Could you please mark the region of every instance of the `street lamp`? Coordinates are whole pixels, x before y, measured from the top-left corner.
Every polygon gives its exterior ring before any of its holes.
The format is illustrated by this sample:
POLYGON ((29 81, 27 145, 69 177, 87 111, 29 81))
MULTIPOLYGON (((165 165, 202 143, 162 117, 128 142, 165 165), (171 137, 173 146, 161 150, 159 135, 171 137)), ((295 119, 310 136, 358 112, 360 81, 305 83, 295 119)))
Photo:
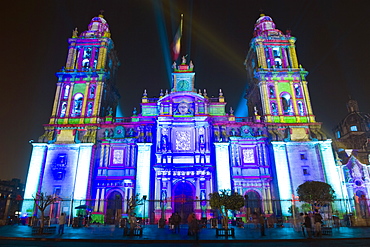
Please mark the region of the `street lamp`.
POLYGON ((145 216, 146 216, 145 213, 145 204, 147 197, 147 195, 143 195, 143 199, 144 209, 143 219, 144 221, 144 225, 146 225, 145 216))

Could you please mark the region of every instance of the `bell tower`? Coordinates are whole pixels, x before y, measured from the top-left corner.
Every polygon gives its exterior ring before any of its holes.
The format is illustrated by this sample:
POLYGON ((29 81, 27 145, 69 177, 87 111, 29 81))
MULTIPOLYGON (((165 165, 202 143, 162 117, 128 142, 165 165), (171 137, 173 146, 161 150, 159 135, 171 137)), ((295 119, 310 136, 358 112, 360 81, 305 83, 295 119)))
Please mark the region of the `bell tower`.
POLYGON ((307 84, 306 77, 308 73, 298 63, 295 47, 295 38, 291 36, 289 31, 285 34, 275 28, 275 24, 270 16, 261 15, 255 24, 254 33, 254 37, 251 42, 249 51, 245 63, 248 74, 250 86, 246 97, 248 101, 248 110, 264 117, 264 122, 277 123, 311 123, 315 122, 315 117, 313 114, 307 84))
POLYGON ((119 95, 114 83, 114 79, 116 70, 119 65, 111 35, 108 24, 102 15, 93 18, 88 26, 88 30, 78 35, 77 28, 73 31, 72 38, 68 39, 69 46, 66 64, 61 71, 56 73, 58 80, 56 93, 54 101, 52 113, 49 124, 80 124, 97 123, 99 117, 103 117, 111 115, 115 112, 119 95))
POLYGON ((115 84, 115 76, 119 63, 111 36, 108 23, 103 17, 103 14, 93 18, 88 26, 87 30, 78 35, 77 28, 72 32, 72 38, 68 39, 69 46, 66 64, 56 75, 58 79, 55 97, 51 116, 48 125, 45 125, 45 132, 39 139, 40 142, 54 143, 68 143, 95 142, 97 128, 92 125, 100 122, 100 118, 112 118, 115 114, 116 108, 118 104, 119 94, 115 84))

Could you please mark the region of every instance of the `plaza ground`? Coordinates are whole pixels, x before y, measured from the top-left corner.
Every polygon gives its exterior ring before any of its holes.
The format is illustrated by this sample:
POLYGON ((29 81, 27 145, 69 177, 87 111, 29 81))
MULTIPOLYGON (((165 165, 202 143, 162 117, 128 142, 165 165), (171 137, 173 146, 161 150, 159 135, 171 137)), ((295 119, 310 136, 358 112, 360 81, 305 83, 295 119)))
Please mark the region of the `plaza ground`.
POLYGON ((90 242, 89 246, 105 246, 106 243, 110 246, 117 246, 123 243, 127 246, 132 246, 136 244, 160 246, 209 246, 215 247, 222 246, 246 246, 250 245, 257 246, 313 246, 339 246, 337 244, 351 246, 370 246, 370 227, 347 227, 333 228, 331 235, 325 235, 321 238, 313 239, 306 239, 300 231, 291 227, 266 228, 266 236, 261 237, 260 229, 253 224, 249 224, 244 228, 235 228, 235 237, 216 237, 216 230, 208 227, 201 230, 198 238, 188 235, 188 229, 187 225, 182 225, 179 233, 174 233, 167 228, 158 228, 157 225, 147 225, 143 227, 143 236, 123 236, 123 228, 116 227, 112 225, 107 226, 95 225, 77 228, 65 227, 65 232, 62 236, 56 233, 40 235, 32 234, 32 227, 25 225, 9 225, 0 227, 0 246, 18 246, 11 243, 27 243, 25 244, 19 244, 24 247, 29 246, 50 246, 51 241, 53 246, 57 246, 74 245, 71 243, 78 243, 83 245, 90 242), (37 241, 37 243, 31 241, 37 241))

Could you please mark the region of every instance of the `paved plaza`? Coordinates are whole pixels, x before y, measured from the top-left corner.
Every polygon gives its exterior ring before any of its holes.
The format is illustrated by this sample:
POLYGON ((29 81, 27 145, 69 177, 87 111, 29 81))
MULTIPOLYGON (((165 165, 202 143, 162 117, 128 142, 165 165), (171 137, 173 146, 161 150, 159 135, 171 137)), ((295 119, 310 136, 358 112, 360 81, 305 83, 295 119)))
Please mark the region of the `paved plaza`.
MULTIPOLYGON (((167 228, 158 228, 157 225, 147 225, 143 227, 143 236, 123 236, 123 229, 112 225, 106 226, 93 225, 88 227, 75 228, 69 227, 65 227, 65 233, 61 235, 53 233, 51 234, 38 235, 32 234, 32 228, 25 225, 9 225, 0 227, 0 240, 5 240, 28 241, 32 240, 37 241, 45 241, 94 242, 127 243, 149 244, 188 243, 192 243, 196 242, 201 243, 240 243, 253 242, 255 243, 276 241, 274 242, 299 241, 318 241, 315 239, 311 240, 304 237, 302 232, 290 227, 266 228, 266 236, 261 237, 260 230, 253 225, 250 225, 245 228, 235 228, 235 237, 216 237, 216 229, 208 228, 203 228, 199 234, 198 239, 194 236, 188 236, 188 225, 182 225, 179 233, 174 233, 167 228)), ((331 235, 325 235, 319 240, 349 240, 353 239, 369 241, 370 237, 370 227, 341 227, 339 228, 334 228, 331 235)))

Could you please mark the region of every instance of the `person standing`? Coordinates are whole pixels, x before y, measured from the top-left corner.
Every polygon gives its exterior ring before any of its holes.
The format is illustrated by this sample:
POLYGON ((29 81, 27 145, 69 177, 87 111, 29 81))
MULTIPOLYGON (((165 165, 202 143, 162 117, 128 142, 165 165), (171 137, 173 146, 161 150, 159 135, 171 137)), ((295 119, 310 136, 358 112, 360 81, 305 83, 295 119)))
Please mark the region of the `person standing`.
POLYGON ((299 220, 300 223, 303 236, 304 238, 305 236, 305 230, 304 226, 305 220, 305 215, 302 213, 300 213, 299 220))
POLYGON ((303 223, 306 229, 306 230, 308 237, 308 238, 312 238, 312 226, 311 217, 306 213, 305 212, 304 219, 304 223, 303 223))
POLYGON ((178 213, 177 211, 172 217, 173 222, 174 226, 174 232, 177 233, 177 232, 180 233, 180 229, 181 217, 178 213))
POLYGON ((320 237, 320 238, 322 237, 322 233, 321 226, 323 222, 322 223, 322 219, 323 219, 321 215, 318 211, 316 208, 314 216, 315 232, 315 237, 320 237))
POLYGON ((61 213, 60 218, 59 216, 59 221, 58 234, 64 234, 64 226, 66 222, 66 218, 65 213, 61 213))
POLYGON ((261 236, 266 236, 265 233, 265 217, 263 213, 261 213, 259 217, 260 228, 261 232, 261 236))

